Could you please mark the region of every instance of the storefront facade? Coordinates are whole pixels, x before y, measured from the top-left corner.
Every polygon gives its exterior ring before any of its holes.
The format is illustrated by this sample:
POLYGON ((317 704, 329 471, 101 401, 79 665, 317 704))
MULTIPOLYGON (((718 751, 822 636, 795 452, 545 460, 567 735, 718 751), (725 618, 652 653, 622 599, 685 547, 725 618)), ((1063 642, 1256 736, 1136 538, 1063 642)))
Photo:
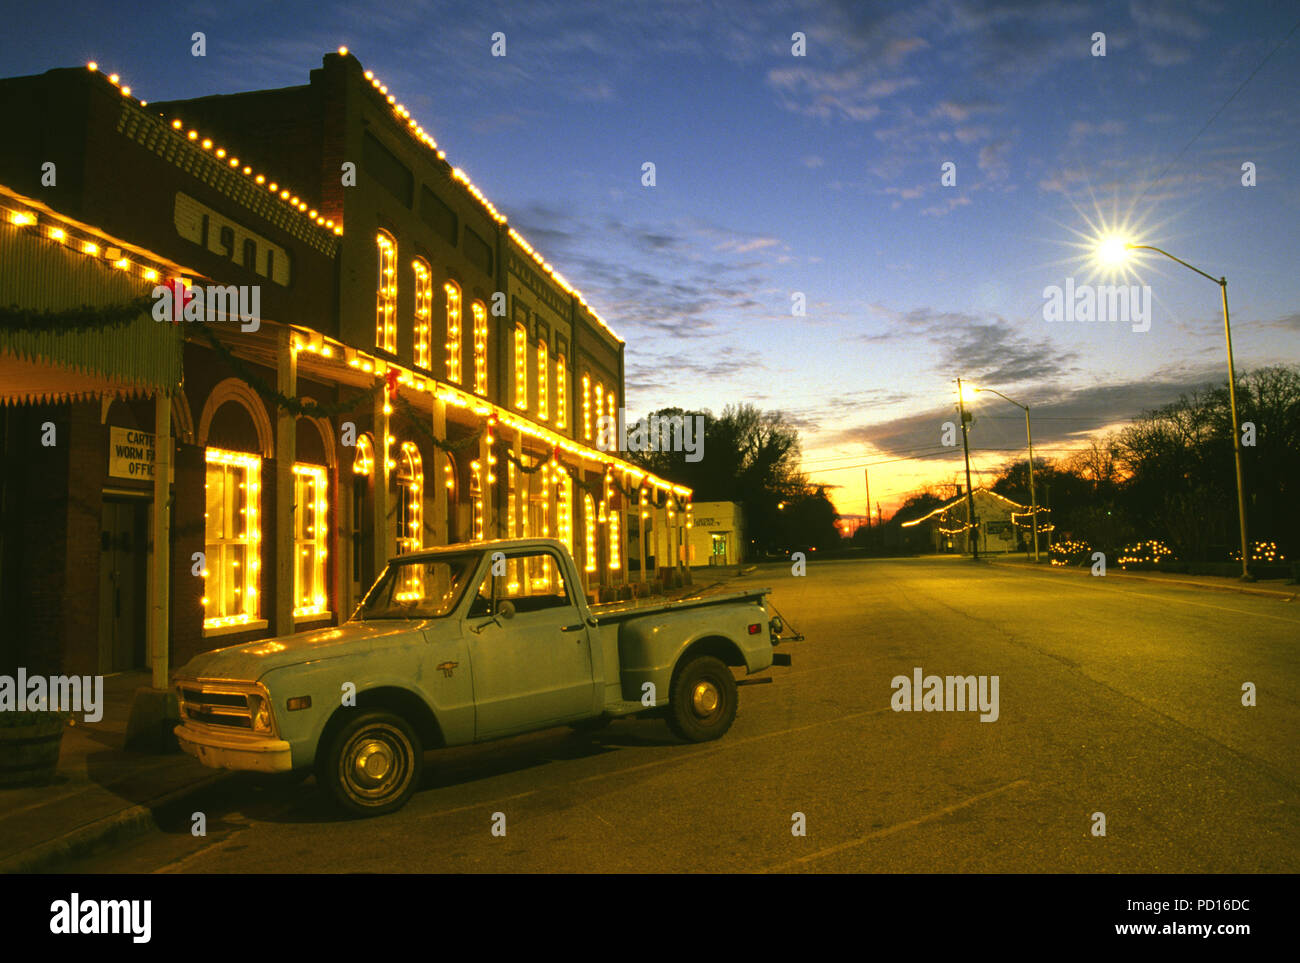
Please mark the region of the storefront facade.
MULTIPOLYGON (((428 546, 516 535, 553 536, 571 546, 592 597, 641 592, 684 563, 691 492, 594 448, 595 418, 615 411, 623 393, 623 343, 404 116, 351 56, 338 52, 303 87, 160 105, 142 104, 99 70, 81 69, 0 81, 0 111, 17 135, 0 152, 5 270, 0 271, 0 303, 23 306, 1 329, 0 363, 17 376, 4 380, 3 621, 15 628, 4 661, 65 671, 106 672, 150 666, 161 688, 171 667, 206 649, 344 620, 388 557, 428 546), (65 348, 28 343, 43 324, 65 348), (34 430, 52 422, 57 443, 44 447, 34 430), (51 185, 41 165, 49 159, 59 173, 51 185)), ((555 572, 515 572, 519 585, 545 583, 555 572)))

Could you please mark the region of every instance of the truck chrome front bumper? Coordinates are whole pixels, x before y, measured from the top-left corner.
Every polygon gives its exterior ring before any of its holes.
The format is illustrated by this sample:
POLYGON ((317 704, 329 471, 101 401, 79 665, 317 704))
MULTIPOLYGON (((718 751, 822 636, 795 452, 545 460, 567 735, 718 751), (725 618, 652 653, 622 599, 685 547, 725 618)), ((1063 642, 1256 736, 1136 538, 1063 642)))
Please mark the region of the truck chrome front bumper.
POLYGON ((183 723, 174 730, 180 748, 208 767, 212 768, 266 772, 285 772, 293 770, 290 744, 283 740, 239 733, 214 732, 211 728, 201 728, 183 723))

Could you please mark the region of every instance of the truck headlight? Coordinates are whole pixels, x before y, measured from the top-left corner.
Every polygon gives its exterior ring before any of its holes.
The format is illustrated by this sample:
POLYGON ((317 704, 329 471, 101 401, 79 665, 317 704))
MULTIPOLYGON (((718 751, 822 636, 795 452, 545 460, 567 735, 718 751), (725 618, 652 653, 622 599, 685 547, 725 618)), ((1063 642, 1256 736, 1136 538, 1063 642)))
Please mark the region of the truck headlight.
POLYGON ((272 726, 270 701, 262 695, 249 695, 252 725, 253 730, 259 732, 271 732, 272 726))

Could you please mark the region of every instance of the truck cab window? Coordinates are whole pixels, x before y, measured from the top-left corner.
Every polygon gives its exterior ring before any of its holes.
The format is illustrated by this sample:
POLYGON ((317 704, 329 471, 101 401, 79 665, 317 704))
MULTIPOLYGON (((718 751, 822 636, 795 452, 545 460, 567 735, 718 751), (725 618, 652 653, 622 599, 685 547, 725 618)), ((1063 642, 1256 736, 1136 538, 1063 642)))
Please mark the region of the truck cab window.
POLYGON ((494 577, 489 570, 479 587, 469 613, 471 617, 491 615, 495 613, 495 602, 509 598, 518 614, 568 607, 574 604, 566 585, 558 559, 548 552, 533 552, 507 555, 507 575, 494 577))

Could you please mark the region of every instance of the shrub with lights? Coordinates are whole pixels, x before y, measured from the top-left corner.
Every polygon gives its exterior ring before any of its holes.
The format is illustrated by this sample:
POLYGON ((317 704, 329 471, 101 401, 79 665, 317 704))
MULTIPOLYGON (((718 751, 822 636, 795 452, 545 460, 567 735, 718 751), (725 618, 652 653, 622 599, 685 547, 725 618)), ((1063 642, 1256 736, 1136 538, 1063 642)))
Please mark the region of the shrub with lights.
POLYGON ((1162 562, 1168 563, 1177 560, 1175 553, 1164 543, 1157 539, 1149 539, 1124 546, 1120 551, 1117 558, 1117 563, 1123 568, 1143 566, 1157 566, 1162 562))
MULTIPOLYGON (((1286 557, 1280 550, 1276 542, 1272 541, 1253 540, 1251 550, 1251 561, 1256 562, 1281 563, 1287 561, 1286 557)), ((1232 561, 1240 561, 1241 557, 1240 549, 1231 553, 1232 561)))
POLYGON ((1052 545, 1049 551, 1050 563, 1055 566, 1080 565, 1091 564, 1092 547, 1085 542, 1071 539, 1066 539, 1052 545))

